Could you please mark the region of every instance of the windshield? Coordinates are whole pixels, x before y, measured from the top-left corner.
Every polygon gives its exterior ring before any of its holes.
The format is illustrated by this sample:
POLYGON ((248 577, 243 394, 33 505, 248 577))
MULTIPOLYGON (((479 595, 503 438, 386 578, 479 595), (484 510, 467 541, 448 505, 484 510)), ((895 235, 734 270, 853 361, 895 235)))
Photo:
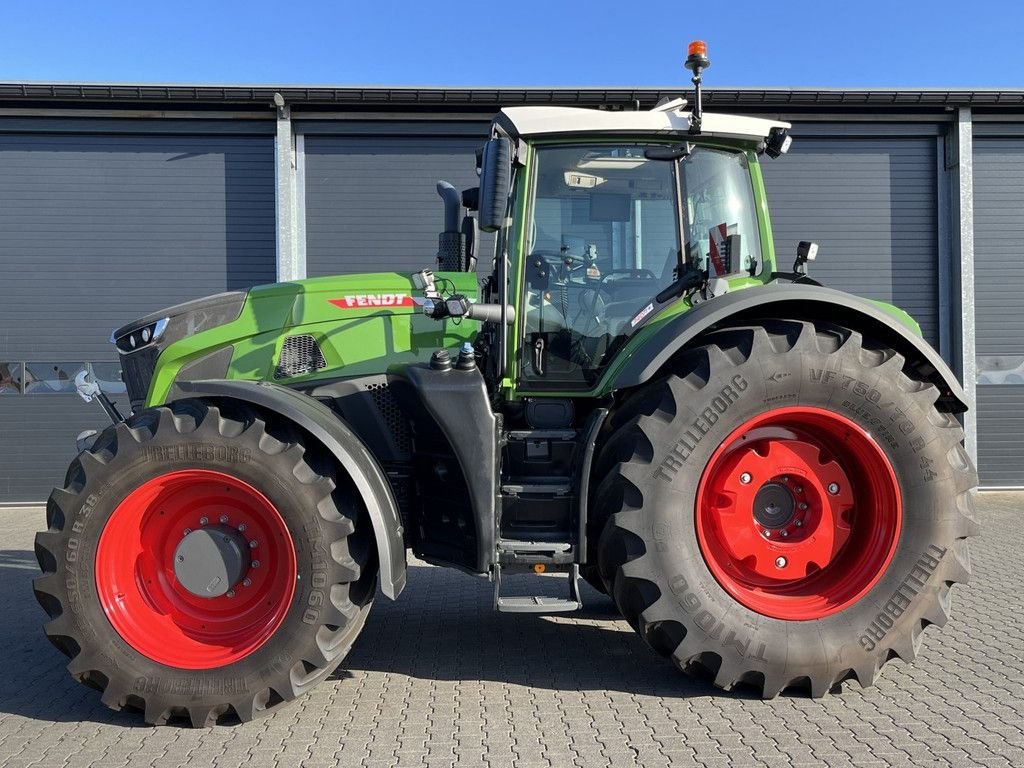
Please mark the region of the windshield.
POLYGON ((712 277, 746 272, 753 275, 760 266, 759 240, 746 158, 742 153, 698 147, 680 162, 645 159, 643 144, 544 147, 536 152, 534 188, 525 248, 523 378, 535 385, 588 386, 595 380, 615 343, 641 324, 655 310, 654 297, 674 281, 682 257, 712 277), (680 217, 679 195, 686 201, 680 217), (680 227, 686 239, 680 247, 680 227))

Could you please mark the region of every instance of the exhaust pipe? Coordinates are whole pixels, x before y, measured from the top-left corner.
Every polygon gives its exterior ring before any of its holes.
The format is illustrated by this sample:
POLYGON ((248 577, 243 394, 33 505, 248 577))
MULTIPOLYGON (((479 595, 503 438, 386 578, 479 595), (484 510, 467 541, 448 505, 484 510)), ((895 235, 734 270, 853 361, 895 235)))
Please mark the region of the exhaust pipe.
POLYGON ((444 181, 438 181, 436 186, 437 192, 442 198, 444 205, 444 232, 457 232, 459 229, 459 211, 461 204, 461 196, 454 186, 448 182, 444 181))
POLYGON ((445 181, 438 181, 436 188, 444 203, 444 230, 439 234, 437 260, 439 271, 466 271, 466 254, 465 235, 460 231, 459 222, 461 196, 454 186, 445 181))

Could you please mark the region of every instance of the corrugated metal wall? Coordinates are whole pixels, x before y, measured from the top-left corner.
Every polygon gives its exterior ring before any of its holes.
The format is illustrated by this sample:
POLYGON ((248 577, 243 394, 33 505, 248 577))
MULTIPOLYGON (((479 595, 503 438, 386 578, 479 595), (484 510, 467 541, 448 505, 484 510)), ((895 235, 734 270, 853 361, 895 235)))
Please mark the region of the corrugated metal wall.
MULTIPOLYGON (((348 272, 412 271, 436 266, 438 235, 442 228, 443 205, 435 189, 437 180, 449 181, 459 190, 477 185, 474 153, 486 138, 487 125, 480 125, 479 136, 366 137, 311 135, 305 137, 307 272, 310 277, 348 272)), ((409 127, 413 133, 421 128, 409 127)))
POLYGON ((0 305, 3 309, 0 337, 0 365, 13 372, 27 362, 26 394, 12 393, 13 386, 0 387, 0 436, 0 501, 39 501, 62 475, 73 454, 73 439, 79 430, 103 424, 102 412, 71 394, 57 393, 84 361, 117 363, 108 339, 112 328, 157 308, 219 291, 275 280, 274 158, 272 136, 96 135, 38 133, 0 134, 0 305))
POLYGON ((938 341, 938 286, 937 181, 936 139, 929 137, 813 136, 813 127, 795 126, 792 151, 776 161, 765 158, 762 164, 775 236, 776 255, 781 269, 790 269, 799 240, 816 241, 820 246, 817 261, 810 266, 811 275, 826 285, 870 298, 891 302, 906 310, 920 323, 924 336, 935 346, 938 341))
POLYGON ((1024 137, 1001 138, 978 136, 974 143, 974 193, 976 325, 976 348, 978 360, 978 463, 981 484, 991 486, 1024 486, 1024 312, 1020 309, 1024 290, 1024 137))

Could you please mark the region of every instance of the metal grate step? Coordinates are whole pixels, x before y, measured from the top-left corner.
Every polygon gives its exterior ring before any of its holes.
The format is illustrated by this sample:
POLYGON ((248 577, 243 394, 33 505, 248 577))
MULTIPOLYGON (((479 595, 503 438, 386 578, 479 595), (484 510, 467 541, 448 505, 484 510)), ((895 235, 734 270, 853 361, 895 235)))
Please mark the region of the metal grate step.
POLYGON ((573 489, 571 481, 561 478, 551 478, 553 479, 519 481, 513 480, 501 484, 501 492, 507 496, 532 495, 553 498, 563 497, 571 495, 573 489))
POLYGON ((520 597, 508 597, 498 598, 496 609, 501 612, 520 613, 534 612, 539 613, 572 612, 580 608, 581 604, 575 600, 562 598, 538 596, 524 596, 520 597))
POLYGON ((529 554, 568 552, 572 550, 572 544, 567 542, 552 542, 499 539, 497 543, 497 549, 501 552, 509 552, 529 554))
POLYGON ((579 590, 579 565, 574 563, 567 574, 569 579, 569 598, 562 598, 542 596, 525 596, 501 597, 501 564, 495 564, 493 572, 495 589, 494 594, 494 608, 500 612, 521 613, 556 613, 576 611, 582 607, 582 601, 579 590))

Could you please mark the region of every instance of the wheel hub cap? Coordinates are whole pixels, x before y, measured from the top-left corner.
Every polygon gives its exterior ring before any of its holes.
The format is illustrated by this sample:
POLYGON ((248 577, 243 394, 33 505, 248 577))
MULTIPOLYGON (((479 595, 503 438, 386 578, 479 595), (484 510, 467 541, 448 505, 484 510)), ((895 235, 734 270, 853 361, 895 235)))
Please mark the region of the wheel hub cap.
POLYGON ((796 509, 796 503, 788 488, 780 483, 770 482, 762 486, 755 497, 753 515, 757 522, 765 528, 774 529, 785 527, 792 519, 796 509))
POLYGON ((250 565, 249 544, 238 530, 225 525, 218 525, 193 531, 186 535, 176 549, 174 555, 174 573, 179 583, 190 593, 198 597, 214 598, 225 595, 242 580, 250 565))

